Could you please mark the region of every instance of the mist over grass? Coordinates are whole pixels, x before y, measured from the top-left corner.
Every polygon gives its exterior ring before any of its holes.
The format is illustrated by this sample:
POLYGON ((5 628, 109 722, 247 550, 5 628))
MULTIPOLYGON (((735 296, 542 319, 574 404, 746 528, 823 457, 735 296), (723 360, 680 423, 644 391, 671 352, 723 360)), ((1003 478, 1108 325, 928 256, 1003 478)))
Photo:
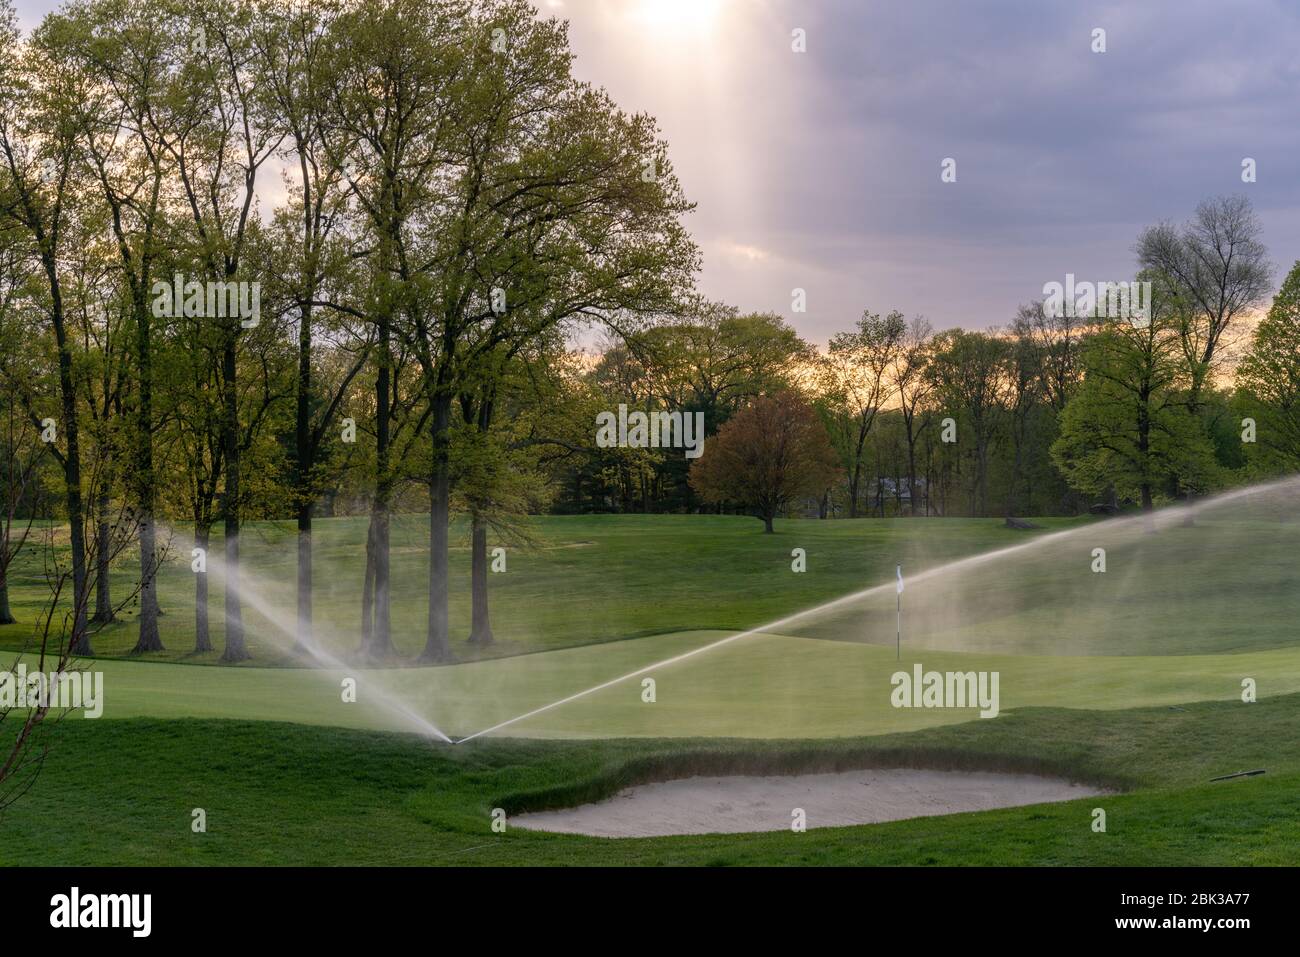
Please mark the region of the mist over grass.
MULTIPOLYGON (((1188 509, 1168 509, 1151 515, 1106 520, 1040 538, 1023 547, 999 551, 913 578, 903 596, 904 633, 910 648, 1005 654, 1094 656, 1223 654, 1300 647, 1294 624, 1300 620, 1300 593, 1294 586, 1296 556, 1300 554, 1300 480, 1288 479, 1232 491, 1188 509)), ((893 644, 896 627, 895 590, 884 588, 783 629, 783 633, 820 638, 893 644)))
MULTIPOLYGON (((470 616, 468 528, 461 522, 452 531, 450 616, 454 651, 462 659, 503 656, 639 636, 689 630, 751 628, 892 578, 895 563, 917 568, 1023 541, 1041 532, 1010 531, 993 519, 899 519, 851 521, 777 520, 775 535, 765 536, 757 519, 737 516, 677 515, 540 516, 532 520, 537 548, 507 548, 506 573, 489 575, 492 621, 498 642, 484 649, 467 644, 470 616), (808 572, 791 572, 792 549, 805 549, 808 572)), ((359 648, 366 517, 318 519, 313 533, 316 640, 333 654, 349 654, 359 648)), ((165 650, 149 658, 215 663, 222 649, 222 582, 212 574, 210 599, 213 652, 194 656, 194 584, 186 525, 179 524, 168 561, 158 576, 165 650)), ((399 653, 413 657, 423 648, 427 621, 428 517, 413 515, 396 517, 392 527, 393 639, 399 653)), ((246 524, 241 539, 245 586, 291 617, 295 604, 296 533, 292 522, 259 522, 246 524)), ((21 553, 10 574, 11 601, 19 624, 0 627, 0 648, 18 649, 28 636, 47 595, 39 547, 21 553)), ((284 663, 285 639, 252 608, 244 610, 253 665, 284 663)), ((136 618, 129 608, 119 621, 93 633, 97 656, 126 656, 136 643, 136 618)), ((138 566, 127 555, 114 567, 113 586, 120 595, 130 591, 138 566)), ((1088 519, 1041 520, 1045 530, 1072 527, 1088 519)), ((218 557, 223 539, 215 533, 209 551, 218 557)))

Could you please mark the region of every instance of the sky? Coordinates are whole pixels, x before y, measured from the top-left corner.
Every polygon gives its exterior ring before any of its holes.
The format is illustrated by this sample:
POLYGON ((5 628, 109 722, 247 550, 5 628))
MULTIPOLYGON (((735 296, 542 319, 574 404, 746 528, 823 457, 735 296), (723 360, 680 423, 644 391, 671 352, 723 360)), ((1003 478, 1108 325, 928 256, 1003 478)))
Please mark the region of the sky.
MULTIPOLYGON (((1164 220, 1184 222, 1203 198, 1244 192, 1260 214, 1278 283, 1300 255, 1300 8, 1296 0, 1152 0, 1105 3, 1065 0, 533 0, 543 14, 568 19, 577 76, 607 89, 623 109, 656 116, 687 197, 699 205, 686 221, 703 252, 702 292, 744 310, 779 312, 811 343, 852 327, 864 310, 926 316, 936 328, 986 328, 1006 323, 1050 281, 1126 281, 1135 273, 1133 245, 1142 227, 1164 220), (1242 183, 1242 161, 1255 160, 1256 182, 1242 183), (941 179, 943 160, 955 160, 955 182, 941 179), (806 312, 793 310, 794 289, 805 290, 806 312), (1105 52, 1094 52, 1096 30, 1105 30, 1105 52)), ((53 2, 17 0, 23 26, 32 27, 53 2)))

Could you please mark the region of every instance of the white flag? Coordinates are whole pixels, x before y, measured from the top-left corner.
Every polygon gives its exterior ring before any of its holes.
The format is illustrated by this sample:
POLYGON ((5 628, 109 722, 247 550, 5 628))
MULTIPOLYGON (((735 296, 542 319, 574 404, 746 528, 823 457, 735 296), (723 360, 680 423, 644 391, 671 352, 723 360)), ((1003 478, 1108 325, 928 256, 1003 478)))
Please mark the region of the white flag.
POLYGON ((901 565, 896 565, 897 581, 896 590, 898 594, 901 594, 904 590, 903 578, 901 572, 901 565))

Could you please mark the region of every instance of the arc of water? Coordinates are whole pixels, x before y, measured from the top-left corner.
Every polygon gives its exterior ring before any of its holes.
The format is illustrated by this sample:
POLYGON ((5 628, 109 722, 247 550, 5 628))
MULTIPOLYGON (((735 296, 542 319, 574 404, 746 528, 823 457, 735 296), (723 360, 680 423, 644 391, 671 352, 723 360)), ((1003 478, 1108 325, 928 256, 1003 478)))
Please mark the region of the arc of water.
MULTIPOLYGON (((668 667, 702 654, 762 633, 773 632, 856 601, 885 592, 896 587, 893 581, 884 584, 872 586, 766 624, 718 640, 681 654, 653 663, 506 720, 457 740, 456 744, 464 743, 505 728, 656 670, 668 667)), ((909 582, 920 582, 970 566, 1048 544, 1092 530, 1091 524, 1037 537, 1029 541, 956 560, 923 571, 909 577, 909 582)), ((1196 503, 1163 510, 1181 517, 1282 485, 1297 483, 1296 476, 1277 481, 1238 489, 1196 503)), ((1115 529, 1152 521, 1152 514, 1142 514, 1125 518, 1107 520, 1107 527, 1115 529)))
MULTIPOLYGON (((372 688, 375 694, 365 696, 364 700, 398 718, 403 722, 419 731, 449 744, 454 743, 452 739, 431 721, 379 688, 372 688)), ((239 598, 250 605, 276 630, 292 642, 296 640, 296 625, 290 625, 281 620, 283 615, 244 577, 239 584, 239 598)), ((350 666, 340 658, 319 647, 314 647, 309 651, 315 661, 335 670, 346 672, 353 676, 360 688, 363 684, 360 674, 361 670, 350 666)), ((224 559, 210 552, 206 559, 208 567, 216 570, 223 583, 229 581, 224 572, 224 559)), ((193 547, 193 539, 172 527, 167 527, 169 536, 188 542, 193 547)))

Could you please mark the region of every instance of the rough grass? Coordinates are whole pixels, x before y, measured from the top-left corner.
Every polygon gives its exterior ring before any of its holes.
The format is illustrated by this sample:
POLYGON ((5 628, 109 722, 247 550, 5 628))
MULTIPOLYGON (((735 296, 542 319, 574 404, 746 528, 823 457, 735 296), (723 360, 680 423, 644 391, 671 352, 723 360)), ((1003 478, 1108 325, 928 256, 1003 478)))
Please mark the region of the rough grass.
POLYGON ((1224 703, 1118 711, 1032 709, 1001 718, 896 735, 826 742, 662 741, 542 742, 491 740, 451 747, 390 733, 239 721, 65 721, 52 730, 52 751, 34 789, 0 819, 0 860, 9 864, 190 864, 724 865, 728 864, 1145 865, 1294 864, 1300 851, 1300 696, 1290 695, 1250 704, 1224 703), (630 784, 698 773, 776 773, 864 766, 990 768, 1047 773, 1125 789, 1124 793, 1063 803, 856 827, 764 834, 615 840, 489 828, 492 807, 514 812, 598 799, 630 784), (1209 777, 1255 767, 1268 768, 1265 776, 1210 784, 1209 777), (191 810, 206 809, 208 833, 191 833, 191 810), (1107 810, 1107 833, 1092 832, 1092 808, 1107 810))

